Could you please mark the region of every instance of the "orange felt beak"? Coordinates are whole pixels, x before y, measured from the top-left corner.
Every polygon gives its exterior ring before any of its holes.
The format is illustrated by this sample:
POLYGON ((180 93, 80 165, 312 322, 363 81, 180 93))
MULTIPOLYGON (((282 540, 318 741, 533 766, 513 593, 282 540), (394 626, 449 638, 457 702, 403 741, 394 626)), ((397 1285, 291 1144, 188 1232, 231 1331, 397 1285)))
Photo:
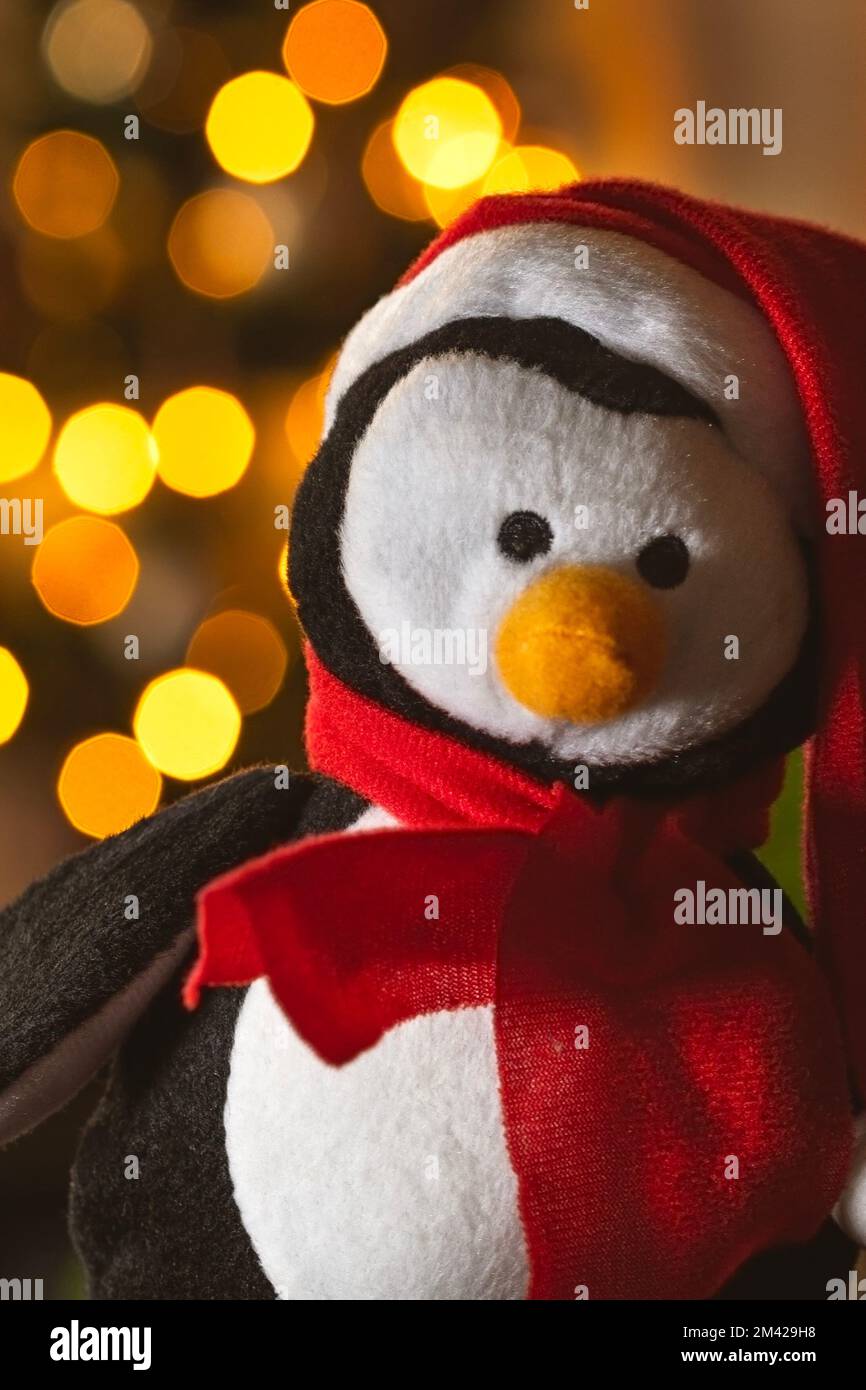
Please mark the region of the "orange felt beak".
POLYGON ((656 601, 642 584, 606 567, 596 566, 560 568, 540 577, 522 592, 503 619, 496 640, 496 658, 502 682, 520 704, 544 717, 591 725, 613 720, 642 702, 658 683, 667 647, 664 622, 656 601))

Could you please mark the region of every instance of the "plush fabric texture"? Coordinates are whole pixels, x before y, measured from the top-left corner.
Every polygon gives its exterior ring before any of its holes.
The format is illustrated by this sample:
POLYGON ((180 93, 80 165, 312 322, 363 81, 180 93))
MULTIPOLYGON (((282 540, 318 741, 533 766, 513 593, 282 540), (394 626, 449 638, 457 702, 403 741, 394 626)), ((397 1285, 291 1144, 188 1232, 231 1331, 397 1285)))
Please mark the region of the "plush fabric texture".
MULTIPOLYGON (((440 728, 548 779, 571 777, 576 762, 589 766, 593 794, 665 795, 678 788, 720 785, 748 764, 798 745, 814 725, 815 636, 801 591, 810 568, 807 546, 798 554, 788 518, 770 489, 731 449, 728 439, 702 421, 642 411, 648 396, 630 379, 627 411, 621 394, 598 393, 599 405, 559 384, 567 372, 534 339, 533 322, 503 323, 495 334, 471 321, 457 321, 382 359, 348 388, 332 428, 301 484, 293 515, 290 580, 302 623, 322 661, 354 688, 427 727, 440 728), (381 661, 375 634, 403 620, 435 629, 495 632, 502 610, 528 579, 497 553, 495 536, 505 512, 537 505, 551 521, 555 543, 543 566, 592 560, 633 568, 643 541, 672 527, 685 526, 699 561, 687 586, 663 596, 671 624, 671 659, 657 692, 634 713, 594 729, 538 718, 510 698, 491 659, 484 675, 433 663, 407 670, 381 661), (723 659, 723 634, 741 632, 745 653, 738 663, 723 659), (588 501, 597 508, 588 532, 574 529, 574 503, 588 501), (424 398, 428 372, 436 372, 442 397, 434 406, 424 398), (805 622, 806 629, 798 659, 795 641, 805 622)), ((587 364, 574 362, 569 381, 587 383, 587 364)))
POLYGON ((192 927, 188 926, 173 943, 87 1019, 67 1033, 52 1049, 21 1072, 0 1096, 0 1145, 33 1128, 68 1102, 113 1054, 152 999, 168 985, 183 958, 189 954, 192 941, 192 927))
MULTIPOLYGON (((396 1029, 345 1068, 326 1065, 295 1032, 263 979, 245 991, 234 1038, 225 1112, 226 1144, 236 1203, 260 1261, 281 1300, 385 1300, 524 1299, 528 1280, 525 1240, 519 1216, 515 1176, 508 1157, 498 1091, 492 1009, 484 1008, 419 1017, 396 1029)), ((305 831, 322 833, 344 825, 353 796, 339 784, 321 781, 304 817, 305 831)), ((344 827, 352 834, 396 825, 395 819, 379 807, 357 801, 357 818, 344 827)))
POLYGON ((594 1298, 709 1297, 757 1249, 814 1235, 842 1187, 850 1159, 851 1133, 844 1061, 821 978, 796 944, 743 925, 684 929, 673 922, 674 891, 697 880, 726 889, 738 886, 723 855, 761 840, 772 777, 761 800, 757 785, 668 811, 615 800, 601 813, 561 786, 545 788, 507 766, 412 726, 341 686, 311 658, 310 756, 412 827, 314 839, 244 867, 209 886, 201 898, 201 955, 184 994, 193 1007, 203 985, 240 984, 263 975, 297 1031, 327 1062, 346 1064, 396 1024, 419 1015, 494 1003, 499 1075, 509 1152, 517 1177, 535 1299, 567 1299, 583 1284, 594 1298), (442 915, 431 923, 423 909, 434 887, 442 915), (575 1027, 589 1028, 589 1047, 575 1049, 575 1027), (726 1154, 741 1164, 737 1181, 725 1176, 726 1154))
POLYGON ((70 1202, 70 1224, 75 1246, 87 1274, 88 1297, 101 1300, 274 1299, 274 1291, 261 1266, 237 1208, 227 1161, 222 1117, 237 1019, 244 995, 232 990, 213 997, 192 1026, 179 1000, 178 977, 158 995, 119 1053, 103 1096, 81 1139, 73 1168, 70 1202), (138 1177, 127 1177, 130 1156, 138 1160, 138 1177))
POLYGON ((189 943, 196 891, 214 876, 301 833, 308 807, 311 827, 335 829, 353 818, 358 798, 298 773, 287 789, 275 789, 273 768, 253 768, 198 791, 155 816, 72 857, 0 914, 0 978, 2 1111, 7 1139, 67 1100, 101 1062, 105 1047, 89 1052, 86 1067, 76 1065, 81 1037, 129 991, 138 991, 134 1009, 122 1008, 104 1046, 120 1050, 98 1111, 84 1137, 73 1174, 71 1212, 73 1235, 87 1269, 91 1296, 99 1298, 272 1298, 273 1291, 261 1270, 235 1206, 226 1162, 222 1116, 234 1028, 241 998, 226 993, 192 1021, 181 1005, 176 963, 170 977, 152 973, 153 964, 189 943), (122 909, 129 893, 139 898, 140 919, 127 920, 122 909), (138 1157, 142 1175, 135 1181, 123 1175, 128 1154, 138 1157))
POLYGON ((262 979, 246 990, 234 1037, 225 1116, 226 1145, 235 1198, 245 1228, 278 1298, 292 1300, 478 1300, 525 1299, 528 1279, 526 1248, 519 1212, 516 1178, 508 1156, 498 1088, 494 1028, 489 1007, 422 1015, 389 1032, 380 1044, 339 1069, 328 1065, 299 1038, 262 979))
MULTIPOLYGON (((72 1235, 88 1274, 89 1296, 99 1299, 272 1299, 276 1296, 239 1212, 227 1158, 224 1113, 238 1019, 245 1002, 245 991, 214 993, 192 1020, 180 1003, 180 981, 176 976, 151 1005, 120 1050, 100 1104, 82 1138, 73 1173, 71 1204, 72 1235), (138 1157, 141 1176, 131 1180, 124 1175, 127 1155, 138 1157)), ((224 780, 184 801, 195 828, 188 843, 207 844, 210 863, 232 862, 297 836, 339 830, 354 820, 362 803, 353 793, 326 780, 295 774, 290 789, 275 790, 272 769, 260 768, 224 780)), ((158 858, 151 861, 154 889, 166 920, 193 919, 195 889, 208 878, 207 860, 201 858, 188 886, 179 894, 169 843, 163 846, 167 878, 161 879, 158 858)), ((148 838, 156 845, 174 833, 171 809, 148 822, 148 838)), ((98 876, 98 856, 90 856, 90 870, 98 876)))
POLYGON ((647 586, 608 567, 581 565, 557 567, 526 586, 510 606, 496 633, 495 654, 499 677, 513 698, 542 717, 598 726, 615 719, 646 700, 657 687, 667 655, 668 643, 661 607, 647 586), (582 635, 569 643, 562 634, 576 627, 582 635))
MULTIPOLYGON (((251 769, 206 788, 165 811, 70 858, 0 913, 3 968, 0 972, 0 1014, 4 1021, 0 1059, 0 1091, 12 1086, 27 1067, 45 1057, 127 987, 192 925, 190 905, 196 888, 217 873, 288 838, 312 789, 309 780, 298 775, 290 789, 276 790, 272 769, 251 769), (137 897, 139 917, 130 921, 124 913, 127 898, 137 897)), ((72 1070, 76 1086, 89 1078, 72 1070)))
MULTIPOLYGON (((341 1068, 327 1065, 297 1035, 262 979, 244 992, 235 1031, 225 1113, 226 1144, 235 1198, 246 1231, 279 1298, 337 1300, 524 1299, 528 1283, 526 1245, 517 1207, 516 1181, 507 1150, 497 1082, 494 1026, 491 1007, 420 1016, 389 1031, 376 1046, 341 1068)), ((812 1241, 764 1253, 741 1268, 719 1297, 825 1299, 827 1278, 854 1266, 851 1242, 830 1222, 812 1241)), ((738 855, 735 873, 745 885, 777 887, 751 855, 738 855)), ((354 834, 395 824, 393 818, 374 806, 347 827, 354 834)), ((785 904, 785 929, 803 933, 790 904, 785 904)))
MULTIPOLYGON (((866 490, 866 411, 860 378, 866 354, 866 248, 857 242, 807 224, 709 203, 677 192, 628 180, 580 184, 554 193, 484 198, 444 232, 409 272, 402 286, 354 330, 332 384, 331 419, 343 392, 369 362, 455 313, 443 287, 456 282, 448 257, 461 250, 497 259, 500 234, 530 233, 540 223, 544 235, 524 261, 549 269, 543 253, 549 227, 558 225, 584 242, 594 232, 625 238, 632 252, 622 266, 622 293, 605 293, 573 272, 566 285, 554 278, 549 294, 530 270, 525 281, 505 262, 498 277, 463 276, 459 313, 491 313, 491 297, 512 316, 526 286, 532 313, 555 312, 596 334, 605 344, 640 357, 704 378, 704 391, 727 372, 751 330, 734 320, 734 303, 757 312, 788 366, 789 385, 782 370, 721 417, 755 467, 779 469, 774 484, 790 496, 794 514, 802 507, 815 535, 822 629, 820 718, 810 755, 806 832, 810 897, 824 961, 837 997, 852 1066, 861 1094, 866 1094, 866 1010, 863 1006, 866 937, 858 916, 866 894, 866 731, 861 688, 865 638, 857 597, 866 587, 866 553, 858 535, 828 535, 824 523, 826 501, 866 490), (812 484, 805 482, 792 409, 804 421, 811 452, 812 484), (606 333, 588 315, 581 297, 587 284, 590 308, 600 296, 599 322, 614 305, 614 327, 606 333), (703 286, 708 282, 730 295, 714 316, 703 286), (670 259, 699 276, 678 286, 670 277, 670 259), (662 253, 662 264, 646 256, 646 250, 662 253), (423 312, 419 315, 402 313, 409 304, 423 312), (651 285, 656 264, 660 286, 651 285), (713 365, 713 342, 721 346, 713 365)), ((610 271, 603 258, 590 256, 590 264, 610 271)), ((755 359, 766 362, 766 334, 755 359)))
MULTIPOLYGON (((342 582, 362 621, 352 650, 337 650, 337 629, 317 600, 322 589, 339 585, 308 538, 295 558, 305 568, 300 615, 325 663, 352 685, 415 718, 414 710, 394 698, 397 681, 464 729, 502 740, 559 766, 587 765, 594 791, 616 784, 613 769, 635 768, 634 779, 755 719, 764 732, 754 745, 759 756, 772 756, 802 713, 802 703, 790 697, 791 677, 809 620, 808 574, 789 516, 767 484, 733 452, 721 431, 702 421, 640 410, 641 392, 629 390, 630 410, 612 408, 515 359, 528 324, 500 334, 498 350, 516 355, 494 358, 473 351, 471 325, 457 324, 465 349, 438 357, 438 345, 394 384, 353 449, 339 539, 342 582), (506 681, 501 638, 510 617, 536 583, 584 566, 600 566, 623 577, 659 616, 665 639, 664 661, 636 706, 596 724, 522 702, 506 681), (383 635, 403 632, 468 635, 487 660, 459 660, 414 659, 407 640, 384 665, 376 648, 383 635), (692 557, 687 583, 665 591, 654 590, 638 571, 643 547, 664 534, 680 536, 692 557), (523 564, 502 553, 497 538, 510 513, 533 511, 549 525, 548 550, 523 564), (725 638, 738 635, 739 660, 726 660, 725 638), (434 403, 424 387, 432 379, 438 394, 434 403), (787 679, 787 695, 770 696, 787 679), (586 525, 578 525, 578 508, 585 507, 586 525)), ((740 769, 746 751, 740 743, 729 749, 731 769, 740 769)), ((335 455, 325 449, 320 462, 330 475, 335 455)), ((298 534, 304 535, 308 513, 298 517, 298 534)))
POLYGON ((707 249, 695 267, 679 237, 672 257, 662 227, 656 237, 622 234, 627 219, 581 195, 595 185, 581 184, 572 198, 507 197, 484 200, 440 236, 396 289, 372 308, 347 337, 333 374, 327 399, 326 424, 330 429, 346 389, 374 363, 451 322, 488 315, 514 320, 554 317, 589 332, 609 350, 637 364, 647 364, 688 389, 718 416, 735 450, 770 482, 802 529, 809 517, 813 489, 806 436, 785 358, 766 323, 728 269, 707 249), (725 382, 731 373, 739 379, 739 399, 726 399, 725 382), (579 268, 574 257, 579 245, 586 245, 589 263, 579 268), (498 209, 499 225, 483 225, 498 209))

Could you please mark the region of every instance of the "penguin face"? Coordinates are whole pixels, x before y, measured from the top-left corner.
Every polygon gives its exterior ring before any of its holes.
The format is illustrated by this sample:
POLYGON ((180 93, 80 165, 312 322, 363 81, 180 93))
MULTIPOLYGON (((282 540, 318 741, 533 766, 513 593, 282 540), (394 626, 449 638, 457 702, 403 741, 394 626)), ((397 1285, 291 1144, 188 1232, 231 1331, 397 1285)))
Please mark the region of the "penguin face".
POLYGON ((339 534, 341 578, 379 657, 428 706, 462 727, 506 744, 539 748, 554 762, 620 766, 657 763, 711 742, 755 716, 797 661, 809 620, 809 589, 802 549, 783 507, 762 477, 737 454, 711 413, 673 389, 667 402, 659 379, 610 387, 611 364, 590 372, 582 390, 563 384, 562 374, 469 350, 421 357, 384 392, 352 453, 339 534))

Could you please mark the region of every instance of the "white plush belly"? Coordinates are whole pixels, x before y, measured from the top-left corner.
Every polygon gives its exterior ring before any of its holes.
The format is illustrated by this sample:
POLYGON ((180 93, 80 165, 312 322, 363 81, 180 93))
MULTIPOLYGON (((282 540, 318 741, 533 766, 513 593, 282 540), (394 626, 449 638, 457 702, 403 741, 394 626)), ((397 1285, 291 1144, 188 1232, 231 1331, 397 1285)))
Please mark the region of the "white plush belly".
POLYGON ((294 1033, 271 996, 266 981, 251 985, 237 1022, 225 1111, 228 1160, 241 1217, 264 1269, 280 1297, 288 1299, 523 1299, 527 1284, 527 1259, 517 1208, 516 1180, 507 1155, 499 1097, 491 1009, 479 1008, 419 1017, 393 1030, 374 1048, 340 1069, 323 1064, 294 1033))

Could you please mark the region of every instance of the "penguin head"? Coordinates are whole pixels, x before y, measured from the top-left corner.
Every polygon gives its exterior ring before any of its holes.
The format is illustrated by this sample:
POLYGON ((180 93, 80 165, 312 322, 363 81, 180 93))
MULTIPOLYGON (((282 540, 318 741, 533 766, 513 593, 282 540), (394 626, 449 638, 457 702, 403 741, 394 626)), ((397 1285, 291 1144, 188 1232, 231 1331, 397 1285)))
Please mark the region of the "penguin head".
POLYGON ((815 627, 809 567, 809 459, 787 366, 761 315, 749 304, 661 252, 610 232, 589 235, 589 269, 574 269, 574 229, 532 225, 487 233, 444 252, 414 280, 381 302, 349 337, 333 379, 325 439, 301 486, 293 524, 290 580, 302 623, 324 665, 353 688, 426 727, 439 728, 544 777, 573 780, 575 767, 586 766, 592 789, 659 792, 717 784, 800 742, 811 729, 815 685, 815 627))

